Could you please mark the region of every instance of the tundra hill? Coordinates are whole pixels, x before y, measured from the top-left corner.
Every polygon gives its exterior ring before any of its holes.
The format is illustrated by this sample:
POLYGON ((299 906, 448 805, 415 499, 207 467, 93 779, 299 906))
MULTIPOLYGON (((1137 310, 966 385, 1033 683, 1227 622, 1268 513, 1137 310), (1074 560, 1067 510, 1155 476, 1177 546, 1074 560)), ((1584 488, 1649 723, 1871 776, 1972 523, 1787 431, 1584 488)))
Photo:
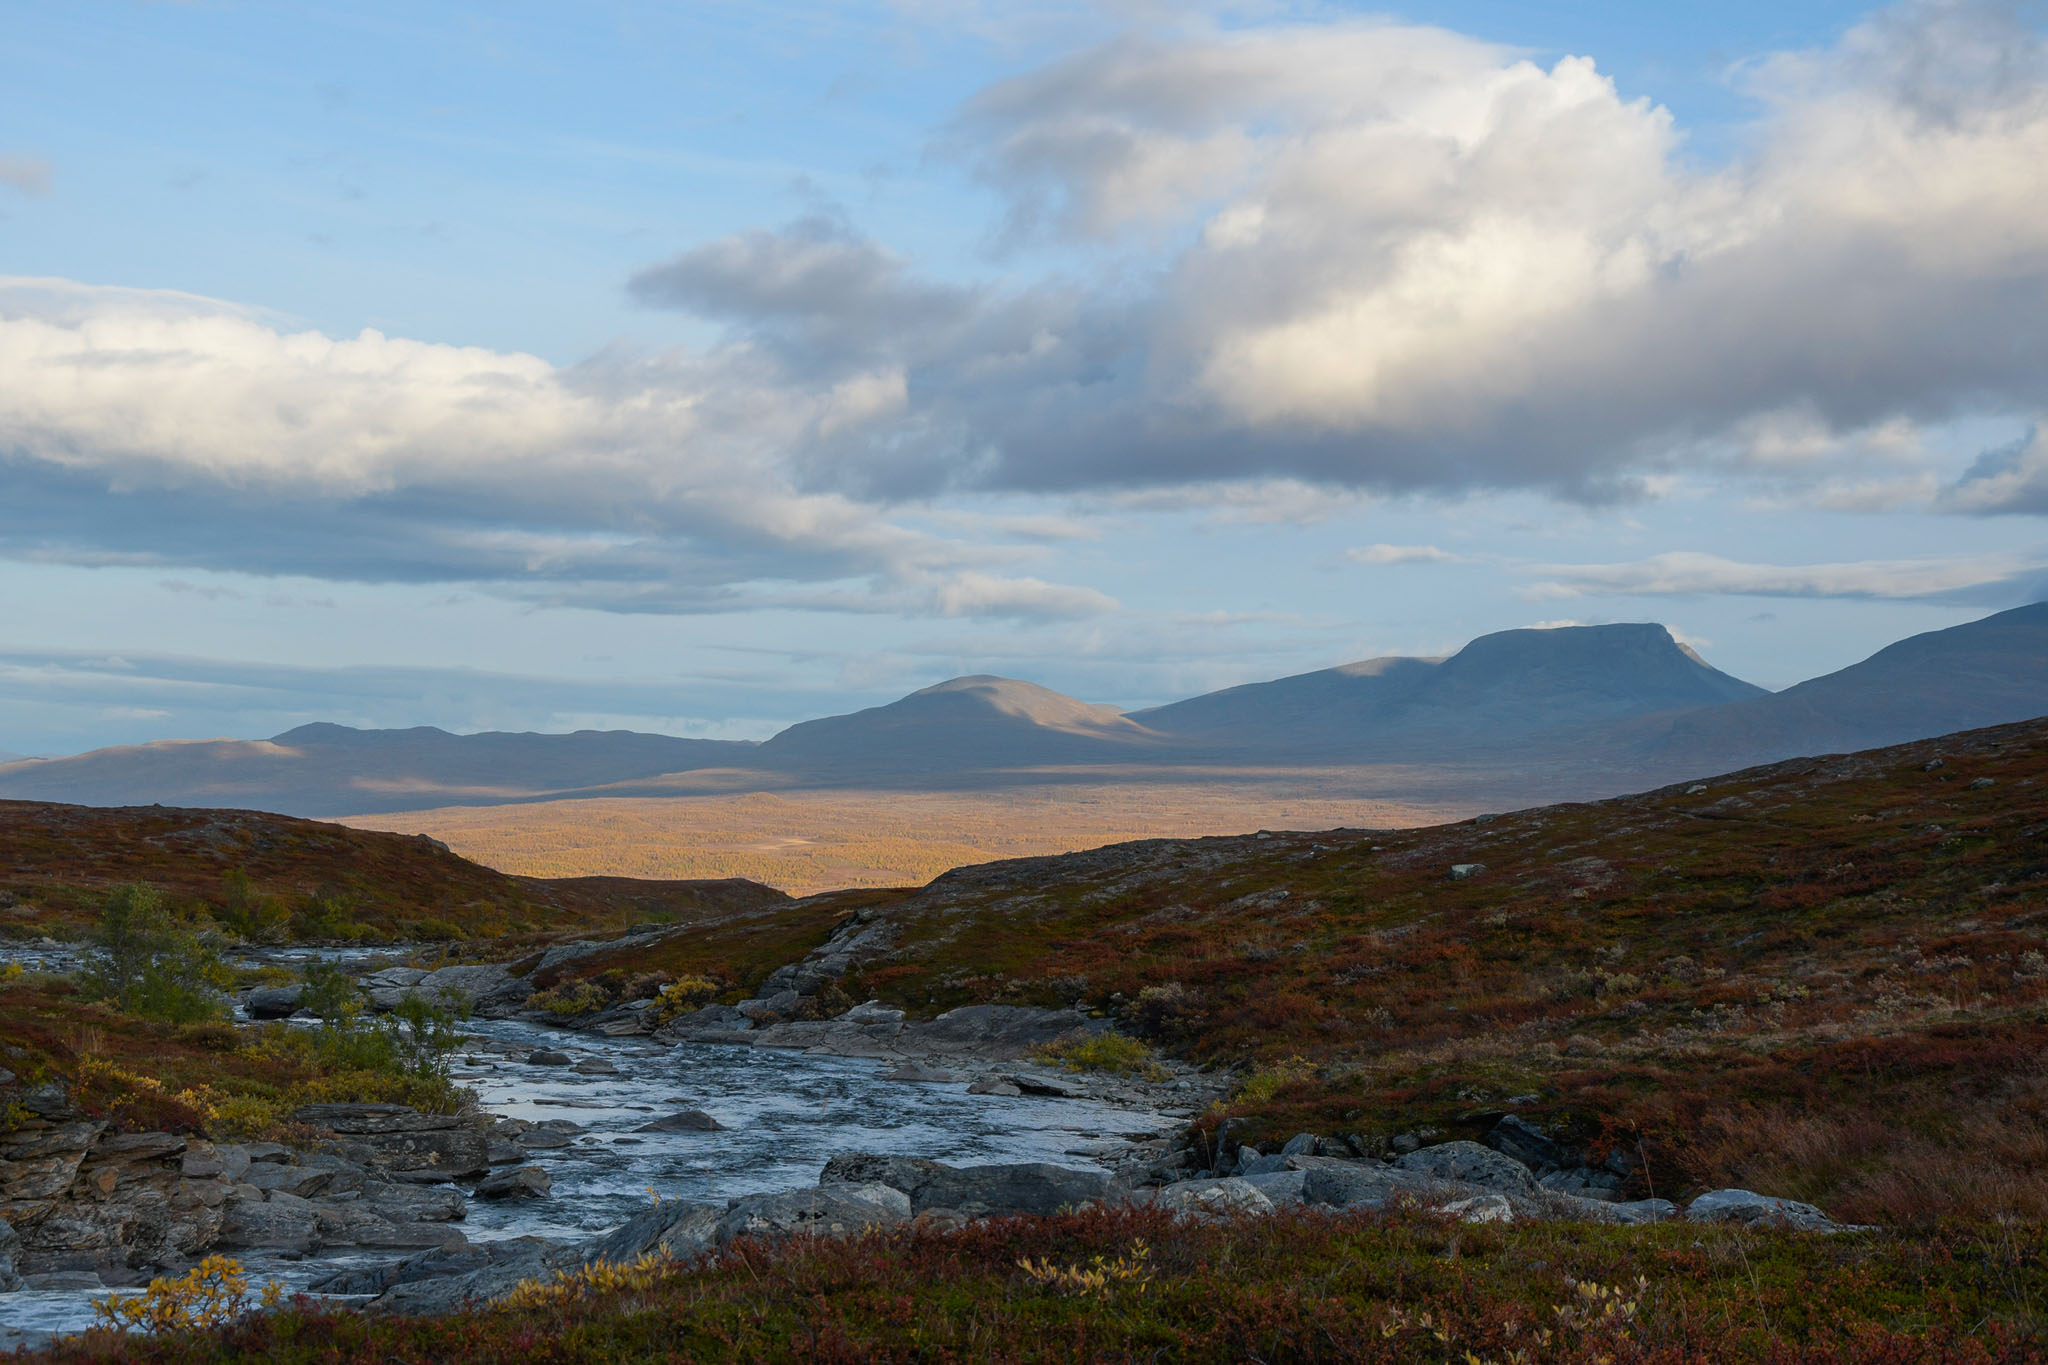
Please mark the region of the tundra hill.
MULTIPOLYGON (((1639 1191, 1734 1184, 1813 1200, 1850 1219, 1899 1223, 1961 1215, 2048 1217, 2048 720, 1856 754, 1792 761, 1598 803, 1551 806, 1439 827, 1152 841, 958 869, 913 892, 869 894, 810 960, 842 971, 831 998, 882 998, 923 1014, 972 1003, 1084 1005, 1180 1056, 1244 1068, 1248 1080, 1232 1111, 1239 1137, 1270 1143, 1304 1130, 1380 1143, 1403 1131, 1477 1132, 1508 1108, 1576 1142, 1628 1150, 1639 1191)), ((703 943, 670 941, 657 962, 631 949, 637 969, 688 970, 751 986, 779 963, 727 956, 703 943)), ((575 964, 577 975, 621 965, 601 955, 575 964)))
POLYGON ((201 910, 239 932, 321 939, 441 940, 572 929, 620 929, 646 918, 709 923, 783 909, 790 898, 771 888, 739 879, 665 882, 599 877, 548 879, 508 876, 457 856, 433 840, 245 811, 146 807, 106 808, 0 801, 0 931, 89 924, 111 888, 131 883, 152 885, 188 908, 201 910))
POLYGON ((1251 684, 1132 714, 1131 720, 1174 738, 1216 748, 1280 754, 1430 753, 1448 758, 1468 758, 1476 736, 1487 742, 1602 721, 1706 707, 1768 695, 1764 690, 1713 668, 1658 624, 1512 630, 1481 637, 1446 659, 1387 657, 1265 683, 1251 684))
POLYGON ((515 801, 682 770, 735 762, 756 748, 752 743, 687 739, 623 731, 552 734, 489 732, 459 736, 430 726, 399 730, 362 730, 325 723, 306 725, 265 740, 166 741, 102 749, 71 757, 0 763, 0 791, 11 796, 94 805, 123 805, 147 800, 194 807, 229 802, 316 817, 361 811, 415 809, 449 804, 515 801))

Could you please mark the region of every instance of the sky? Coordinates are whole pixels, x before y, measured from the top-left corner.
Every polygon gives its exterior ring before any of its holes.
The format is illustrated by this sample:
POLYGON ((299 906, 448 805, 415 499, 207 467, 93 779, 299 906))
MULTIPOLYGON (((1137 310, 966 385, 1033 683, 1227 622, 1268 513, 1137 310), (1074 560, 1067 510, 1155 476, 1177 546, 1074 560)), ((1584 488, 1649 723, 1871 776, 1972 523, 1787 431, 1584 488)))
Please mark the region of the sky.
POLYGON ((1851 664, 1893 640, 2048 597, 2048 16, 2031 5, 1456 3, 1411 6, 950 3, 283 3, 0 0, 0 753, 45 755, 162 738, 269 735, 311 720, 458 730, 616 728, 747 739, 966 673, 998 672, 1130 708, 1382 654, 1442 654, 1495 629, 1655 619, 1728 672, 1774 688, 1851 664))

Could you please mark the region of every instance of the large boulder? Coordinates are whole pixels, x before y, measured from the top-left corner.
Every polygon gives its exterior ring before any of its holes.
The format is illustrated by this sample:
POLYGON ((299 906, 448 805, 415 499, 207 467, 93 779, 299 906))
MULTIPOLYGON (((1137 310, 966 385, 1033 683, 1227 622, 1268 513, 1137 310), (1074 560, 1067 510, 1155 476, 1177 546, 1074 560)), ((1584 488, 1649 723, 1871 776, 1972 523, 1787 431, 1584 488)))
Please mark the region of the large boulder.
POLYGON ((1813 1205, 1733 1188, 1710 1191, 1695 1198, 1685 1210, 1685 1220, 1695 1223, 1719 1223, 1786 1228, 1795 1230, 1833 1233, 1846 1230, 1846 1226, 1834 1222, 1813 1205))
POLYGON ((723 1131, 724 1127, 716 1119, 700 1110, 685 1110, 661 1117, 635 1128, 634 1132, 651 1133, 707 1132, 723 1131))
POLYGON ((1417 1194, 1423 1182, 1412 1174, 1391 1166, 1326 1159, 1318 1159, 1304 1166, 1301 1196, 1305 1202, 1341 1208, 1357 1207, 1382 1208, 1402 1194, 1417 1194))
POLYGON ((922 1049, 939 1055, 964 1054, 983 1060, 1011 1060, 1024 1057, 1038 1047, 1077 1033, 1097 1033, 1109 1030, 1108 1020, 1092 1019, 1080 1012, 997 1005, 975 1005, 956 1008, 928 1021, 907 1025, 897 1038, 905 1050, 922 1049))
POLYGON ((252 1200, 235 1200, 227 1203, 216 1241, 217 1247, 223 1250, 264 1250, 306 1255, 321 1245, 318 1214, 311 1202, 284 1194, 274 1194, 260 1202, 252 1200))
POLYGON ((476 1185, 475 1194, 478 1199, 493 1200, 540 1198, 548 1196, 551 1189, 551 1178, 543 1167, 535 1165, 524 1165, 497 1171, 476 1185))
POLYGON ((1272 1200, 1247 1178, 1226 1177, 1218 1179, 1201 1179, 1177 1182, 1159 1188, 1153 1195, 1152 1203, 1186 1217, 1211 1218, 1270 1214, 1276 1210, 1272 1200))
POLYGON ((919 1158, 853 1154, 831 1158, 820 1178, 820 1186, 881 1184, 908 1194, 914 1213, 947 1208, 968 1217, 997 1216, 1021 1213, 1046 1214, 1102 1199, 1109 1193, 1109 1174, 1098 1170, 1077 1170, 1044 1163, 1021 1163, 957 1168, 919 1158))
POLYGON ((289 1018, 301 1011, 302 986, 293 985, 253 989, 240 997, 240 1005, 245 1015, 252 1020, 273 1020, 289 1018))
POLYGON ((410 1180, 457 1180, 487 1174, 490 1168, 490 1143, 475 1119, 461 1115, 423 1114, 404 1106, 383 1104, 315 1104, 293 1111, 292 1120, 332 1132, 337 1154, 356 1164, 410 1180))
POLYGON ((1543 1171, 1555 1168, 1564 1163, 1564 1154, 1558 1144, 1540 1129, 1518 1116, 1510 1114, 1500 1119, 1484 1138, 1484 1144, 1519 1162, 1533 1171, 1543 1171))
POLYGON ((728 1210, 723 1206, 685 1201, 664 1201, 609 1232, 582 1245, 579 1257, 581 1264, 626 1264, 652 1252, 677 1260, 688 1260, 712 1250, 718 1243, 718 1232, 728 1210))
POLYGON ((533 992, 534 988, 525 978, 514 975, 504 963, 447 966, 428 973, 412 985, 411 993, 433 1004, 457 1010, 471 1010, 486 1017, 498 1017, 515 1012, 533 992))
POLYGON ((846 1237, 893 1227, 904 1221, 902 1214, 872 1199, 845 1196, 828 1185, 812 1189, 746 1196, 733 1201, 718 1226, 717 1239, 720 1246, 737 1238, 776 1239, 792 1236, 846 1237))
POLYGON ((1526 1197, 1536 1197, 1539 1187, 1528 1166, 1476 1142, 1454 1141, 1428 1147, 1397 1157, 1393 1163, 1397 1168, 1428 1179, 1476 1186, 1483 1190, 1526 1197))

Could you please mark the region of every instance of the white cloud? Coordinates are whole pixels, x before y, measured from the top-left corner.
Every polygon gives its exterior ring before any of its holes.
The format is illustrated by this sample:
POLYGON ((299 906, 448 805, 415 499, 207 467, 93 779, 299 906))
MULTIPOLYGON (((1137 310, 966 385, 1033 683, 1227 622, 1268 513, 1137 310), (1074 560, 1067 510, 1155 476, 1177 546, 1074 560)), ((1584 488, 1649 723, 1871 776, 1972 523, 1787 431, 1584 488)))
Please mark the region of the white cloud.
POLYGON ((1465 556, 1446 551, 1432 545, 1397 545, 1380 543, 1365 547, 1354 547, 1343 552, 1346 559, 1359 564, 1380 566, 1425 563, 1467 563, 1465 556))
MULTIPOLYGON (((468 579, 523 584, 519 592, 629 610, 735 608, 762 583, 866 581, 865 593, 913 611, 960 569, 1015 557, 1019 550, 914 530, 854 496, 802 487, 788 454, 849 425, 879 421, 901 405, 901 375, 855 376, 810 394, 765 382, 744 351, 559 368, 535 356, 389 337, 369 329, 350 339, 285 328, 258 313, 187 295, 89 287, 53 280, 0 280, 0 465, 9 471, 10 499, 0 510, 0 544, 17 557, 69 561, 186 564, 374 579, 468 579)), ((1042 602, 1082 602, 1087 590, 1037 585, 1042 602)), ((947 596, 945 614, 974 612, 976 592, 947 596)))
POLYGON ((1527 600, 1547 600, 1610 595, 1732 595, 1908 599, 1940 597, 2010 583, 2041 573, 2043 560, 2007 554, 1957 558, 1784 565, 1746 563, 1701 553, 1671 552, 1636 561, 1610 564, 1544 565, 1527 570, 1544 578, 1518 591, 1527 600))
POLYGON ((1092 589, 1050 583, 1034 578, 999 578, 973 571, 963 571, 938 586, 935 596, 940 613, 949 616, 1008 616, 1024 618, 1053 619, 1089 616, 1116 610, 1119 605, 1115 599, 1092 589))

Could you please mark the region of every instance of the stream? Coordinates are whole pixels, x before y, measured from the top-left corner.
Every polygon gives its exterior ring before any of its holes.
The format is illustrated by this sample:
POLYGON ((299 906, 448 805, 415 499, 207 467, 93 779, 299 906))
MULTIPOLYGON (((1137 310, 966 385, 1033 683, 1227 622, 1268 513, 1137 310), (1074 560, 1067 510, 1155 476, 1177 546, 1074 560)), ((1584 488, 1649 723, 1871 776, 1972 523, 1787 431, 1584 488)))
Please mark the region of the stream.
MULTIPOLYGON (((471 1199, 461 1229, 471 1242, 530 1235, 560 1240, 589 1239, 647 1208, 653 1198, 705 1201, 813 1185, 829 1156, 869 1151, 925 1157, 960 1165, 1036 1161, 1086 1168, 1124 1141, 1176 1128, 1177 1118, 1077 1099, 969 1095, 965 1082, 938 1084, 883 1080, 890 1064, 739 1046, 691 1044, 669 1049, 640 1039, 564 1033, 521 1022, 476 1020, 466 1027, 474 1043, 454 1053, 454 1075, 493 1114, 537 1122, 567 1119, 582 1127, 567 1147, 530 1155, 554 1181, 549 1198, 492 1202, 471 1199), (643 1133, 632 1131, 656 1117, 684 1109, 702 1109, 724 1126, 723 1132, 643 1133), (590 1075, 522 1060, 542 1046, 611 1062, 619 1074, 590 1075)), ((91 1325, 93 1300, 116 1290, 23 1291, 0 1295, 0 1350, 91 1325)), ((350 1251, 293 1261, 253 1252, 242 1258, 255 1284, 274 1277, 290 1290, 302 1290, 345 1266, 390 1261, 406 1253, 350 1251)), ((31 951, 21 957, 70 957, 31 951)))

